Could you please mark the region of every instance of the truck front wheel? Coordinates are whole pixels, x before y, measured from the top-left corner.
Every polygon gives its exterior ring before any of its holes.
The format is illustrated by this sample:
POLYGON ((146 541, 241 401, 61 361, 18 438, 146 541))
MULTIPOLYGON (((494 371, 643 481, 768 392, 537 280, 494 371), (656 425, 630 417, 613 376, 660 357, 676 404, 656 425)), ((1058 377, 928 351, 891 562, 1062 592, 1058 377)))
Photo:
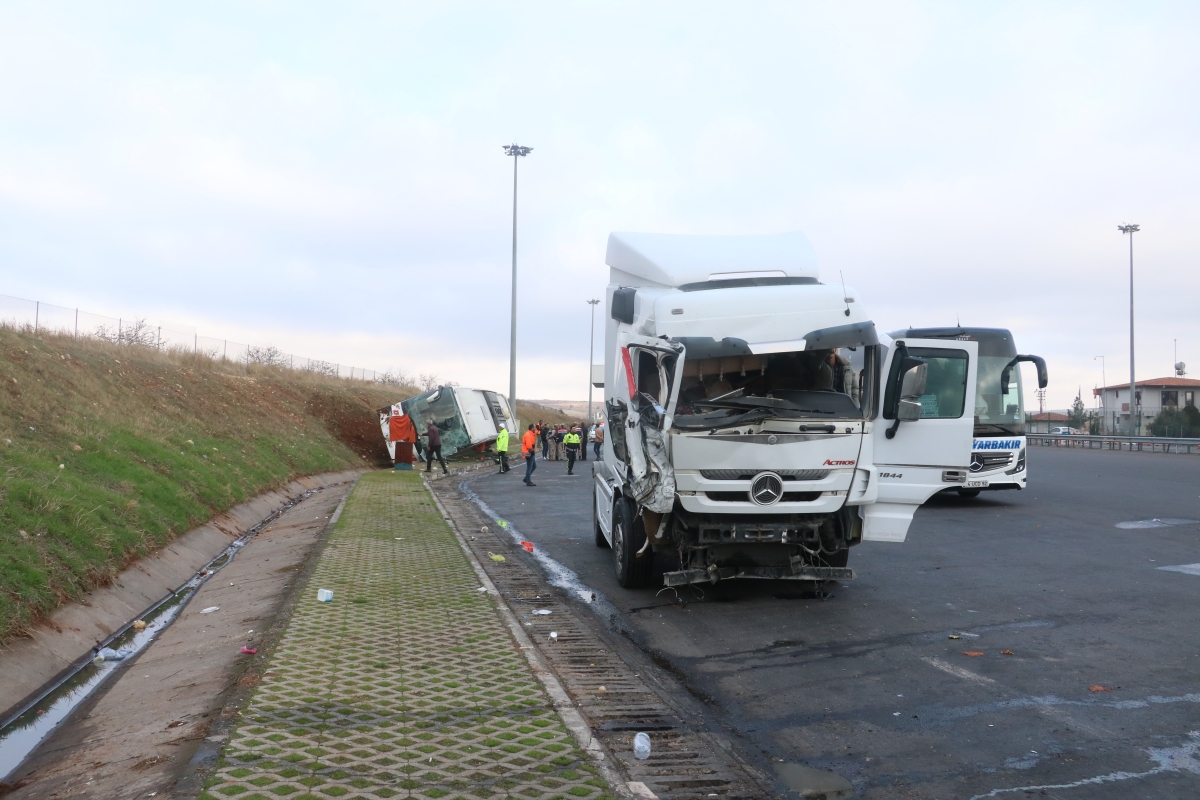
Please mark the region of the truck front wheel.
POLYGON ((623 497, 617 497, 614 501, 612 520, 612 544, 616 577, 622 588, 638 588, 649 584, 653 573, 653 552, 648 548, 639 556, 638 552, 646 542, 646 533, 640 516, 636 515, 633 503, 623 497))

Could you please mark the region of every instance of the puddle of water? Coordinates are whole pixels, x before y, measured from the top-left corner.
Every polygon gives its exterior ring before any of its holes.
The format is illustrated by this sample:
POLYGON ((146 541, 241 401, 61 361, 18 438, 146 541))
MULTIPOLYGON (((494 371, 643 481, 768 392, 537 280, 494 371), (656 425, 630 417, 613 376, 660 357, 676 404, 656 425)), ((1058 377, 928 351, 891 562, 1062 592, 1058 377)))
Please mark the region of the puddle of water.
MULTIPOLYGON (((627 626, 623 623, 624 616, 604 595, 585 584, 574 571, 547 555, 539 547, 532 554, 544 570, 548 581, 551 585, 563 589, 591 607, 617 631, 628 631, 627 626)), ((504 520, 470 488, 470 483, 484 475, 459 482, 459 488, 467 498, 497 524, 505 522, 499 527, 512 538, 518 547, 525 538, 511 522, 504 520)))
POLYGON ((775 767, 783 783, 792 791, 809 800, 834 800, 852 797, 855 790, 853 784, 845 778, 831 771, 816 769, 793 763, 777 763, 775 767))
POLYGON ((182 588, 140 619, 147 623, 145 630, 136 631, 128 625, 105 645, 123 654, 124 658, 119 661, 89 662, 7 724, 0 732, 0 779, 6 778, 39 744, 62 721, 99 685, 122 665, 142 651, 164 629, 175 619, 184 604, 201 582, 198 575, 182 588))
POLYGON ((1182 526, 1196 525, 1200 525, 1200 520, 1169 518, 1156 518, 1148 520, 1131 521, 1118 523, 1114 526, 1119 529, 1131 530, 1148 529, 1182 526))
POLYGON ((142 651, 172 622, 201 585, 232 560, 251 538, 281 515, 320 490, 309 490, 285 504, 243 534, 177 590, 137 618, 147 623, 145 629, 136 632, 132 626, 133 619, 99 646, 115 650, 125 655, 121 661, 87 662, 15 716, 0 725, 0 781, 6 779, 39 745, 64 720, 110 675, 142 651))

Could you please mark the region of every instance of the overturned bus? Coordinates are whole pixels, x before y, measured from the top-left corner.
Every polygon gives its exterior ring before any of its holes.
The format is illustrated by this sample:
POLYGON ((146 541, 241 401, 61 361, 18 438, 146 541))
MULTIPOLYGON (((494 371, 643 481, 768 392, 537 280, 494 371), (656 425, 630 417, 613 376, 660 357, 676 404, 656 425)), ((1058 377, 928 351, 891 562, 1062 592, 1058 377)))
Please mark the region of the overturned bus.
POLYGON ((400 432, 408 428, 396 423, 405 416, 411 423, 411 436, 418 458, 423 455, 427 425, 431 420, 441 433, 442 455, 447 457, 461 450, 473 447, 481 449, 496 439, 501 422, 511 431, 516 431, 516 422, 506 398, 496 392, 458 386, 441 386, 433 390, 397 403, 379 410, 381 427, 391 458, 397 462, 397 446, 408 437, 400 432))

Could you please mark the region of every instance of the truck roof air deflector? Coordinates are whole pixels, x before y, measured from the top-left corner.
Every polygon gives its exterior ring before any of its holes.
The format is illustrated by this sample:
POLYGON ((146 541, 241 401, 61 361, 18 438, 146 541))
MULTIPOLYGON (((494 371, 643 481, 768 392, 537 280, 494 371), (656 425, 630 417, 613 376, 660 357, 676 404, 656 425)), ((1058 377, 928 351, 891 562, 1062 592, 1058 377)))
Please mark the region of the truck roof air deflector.
POLYGON ((834 349, 878 344, 878 338, 873 321, 862 322, 825 328, 810 332, 804 338, 810 349, 834 349))
POLYGON ((616 232, 609 235, 605 262, 608 266, 653 285, 680 287, 690 284, 739 280, 775 280, 804 277, 814 281, 819 277, 814 249, 803 233, 795 232, 767 235, 730 236, 682 235, 616 232))

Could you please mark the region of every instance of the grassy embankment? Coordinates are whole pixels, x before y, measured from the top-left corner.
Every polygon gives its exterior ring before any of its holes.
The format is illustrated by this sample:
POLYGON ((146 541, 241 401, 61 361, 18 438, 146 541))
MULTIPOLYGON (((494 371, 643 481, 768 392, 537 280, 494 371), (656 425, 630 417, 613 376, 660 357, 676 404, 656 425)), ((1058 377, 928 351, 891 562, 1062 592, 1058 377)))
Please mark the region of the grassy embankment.
MULTIPOLYGON (((17 331, 0 327, 0 643, 22 632, 59 605, 111 580, 121 569, 223 511, 300 476, 363 466, 389 465, 375 410, 417 393, 418 389, 336 379, 283 369, 224 363, 204 357, 17 331)), ((521 418, 560 422, 571 418, 550 409, 519 403, 521 418)), ((465 451, 462 461, 478 457, 465 451)))
POLYGON ((374 410, 418 390, 334 379, 282 369, 222 363, 207 358, 49 335, 41 336, 0 328, 0 642, 20 633, 57 606, 111 580, 123 567, 226 509, 300 476, 363 466, 385 466, 387 456, 374 410))

